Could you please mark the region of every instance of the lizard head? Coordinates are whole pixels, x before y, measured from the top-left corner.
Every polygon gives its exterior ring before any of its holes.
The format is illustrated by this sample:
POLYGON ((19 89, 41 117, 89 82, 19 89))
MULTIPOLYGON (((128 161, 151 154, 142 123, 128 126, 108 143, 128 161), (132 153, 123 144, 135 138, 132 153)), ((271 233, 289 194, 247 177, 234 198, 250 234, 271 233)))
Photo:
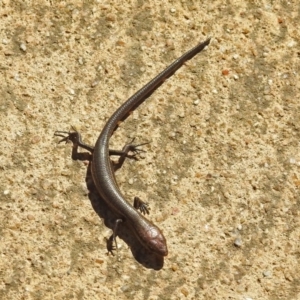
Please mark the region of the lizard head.
POLYGON ((151 223, 151 224, 142 230, 139 230, 137 237, 141 240, 142 244, 146 246, 148 249, 157 254, 161 256, 166 256, 168 255, 168 251, 167 247, 166 240, 161 231, 158 227, 151 223))

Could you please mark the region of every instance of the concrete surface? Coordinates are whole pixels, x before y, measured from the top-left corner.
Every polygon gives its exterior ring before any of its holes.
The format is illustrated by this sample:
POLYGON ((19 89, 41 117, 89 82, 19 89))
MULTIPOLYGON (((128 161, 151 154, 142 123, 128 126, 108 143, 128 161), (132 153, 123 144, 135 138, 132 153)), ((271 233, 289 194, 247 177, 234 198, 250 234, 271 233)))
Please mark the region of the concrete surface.
POLYGON ((1 172, 0 197, 0 299, 295 299, 300 299, 299 245, 300 127, 299 73, 300 69, 299 1, 178 1, 18 1, 1 0, 0 5, 0 99, 1 127, 0 166, 1 172), (119 149, 134 136, 138 142, 151 141, 138 161, 128 161, 117 174, 117 181, 129 202, 137 195, 151 205, 151 220, 164 230, 170 254, 164 259, 154 257, 139 245, 125 228, 119 243, 118 255, 107 254, 105 239, 110 236, 113 214, 106 210, 96 194, 88 195, 87 163, 71 161, 71 145, 57 144, 58 139, 53 136, 55 130, 69 130, 73 125, 81 132, 85 141, 93 145, 105 122, 118 106, 181 54, 209 36, 213 38, 209 47, 186 64, 125 121, 112 138, 112 148, 119 149))

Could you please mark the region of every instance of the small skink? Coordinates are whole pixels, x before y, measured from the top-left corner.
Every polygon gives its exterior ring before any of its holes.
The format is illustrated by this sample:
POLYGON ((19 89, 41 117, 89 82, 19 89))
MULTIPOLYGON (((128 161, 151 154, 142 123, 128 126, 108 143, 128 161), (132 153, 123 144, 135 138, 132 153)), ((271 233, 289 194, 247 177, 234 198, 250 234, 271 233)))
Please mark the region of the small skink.
MULTIPOLYGON (((92 175, 94 183, 100 195, 113 211, 117 212, 117 214, 121 216, 121 220, 117 220, 114 232, 114 238, 116 237, 117 225, 120 221, 127 223, 143 245, 151 251, 162 256, 166 256, 168 252, 166 240, 163 234, 159 228, 147 219, 125 200, 116 182, 114 173, 116 169, 110 159, 110 155, 120 155, 119 163, 117 168, 121 166, 126 156, 130 158, 129 151, 137 152, 137 146, 131 145, 124 146, 123 151, 115 151, 109 149, 109 142, 110 138, 120 123, 126 119, 130 114, 134 110, 150 96, 164 81, 175 73, 182 65, 204 49, 210 42, 210 38, 205 41, 200 43, 177 59, 163 71, 132 96, 114 112, 105 125, 97 140, 94 148, 86 145, 82 142, 79 134, 75 131, 68 134, 62 141, 70 140, 77 145, 88 150, 92 153, 91 161, 92 175)), ((57 131, 55 135, 62 136, 61 133, 67 133, 62 131, 57 131)))

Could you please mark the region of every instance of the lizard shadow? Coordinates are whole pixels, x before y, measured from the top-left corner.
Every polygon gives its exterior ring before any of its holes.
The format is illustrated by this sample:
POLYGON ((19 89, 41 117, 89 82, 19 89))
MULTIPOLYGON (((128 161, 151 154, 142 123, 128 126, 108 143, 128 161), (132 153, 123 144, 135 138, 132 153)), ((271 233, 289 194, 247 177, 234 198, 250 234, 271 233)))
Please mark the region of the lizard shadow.
MULTIPOLYGON (((145 267, 150 269, 159 270, 163 267, 164 263, 164 258, 150 251, 143 246, 135 235, 130 228, 126 225, 126 221, 119 224, 117 231, 117 237, 123 240, 129 247, 133 255, 137 262, 141 264, 145 267)), ((103 219, 105 226, 113 230, 116 220, 122 217, 110 209, 106 202, 102 199, 97 190, 92 178, 91 169, 91 161, 88 165, 85 179, 88 191, 89 191, 88 196, 92 206, 94 210, 101 219, 103 219)), ((108 238, 107 247, 109 244, 109 240, 108 238)), ((110 238, 110 244, 112 241, 110 238)))

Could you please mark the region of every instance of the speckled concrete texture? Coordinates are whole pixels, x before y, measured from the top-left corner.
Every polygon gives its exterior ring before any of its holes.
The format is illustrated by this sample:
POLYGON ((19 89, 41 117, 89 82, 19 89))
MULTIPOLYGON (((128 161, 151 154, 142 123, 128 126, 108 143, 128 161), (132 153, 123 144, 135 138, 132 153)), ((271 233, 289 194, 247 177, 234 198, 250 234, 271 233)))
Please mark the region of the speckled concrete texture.
POLYGON ((299 245, 300 233, 300 151, 300 58, 300 1, 199 1, 195 0, 153 1, 41 1, 1 0, 0 5, 0 113, 1 136, 0 153, 0 299, 7 299, 230 299, 300 299, 299 245), (113 216, 97 196, 88 192, 87 162, 71 161, 71 144, 58 144, 58 138, 53 136, 56 130, 69 130, 73 125, 80 131, 85 141, 93 145, 106 121, 119 105, 183 53, 211 35, 213 41, 204 51, 185 64, 174 76, 169 79, 121 125, 112 138, 111 147, 118 150, 134 136, 138 143, 148 142, 138 161, 127 161, 115 176, 128 202, 137 196, 149 203, 151 210, 149 218, 163 230, 168 242, 169 254, 165 259, 154 257, 133 241, 130 233, 121 227, 118 252, 113 256, 106 251, 106 240, 111 234, 113 216))

